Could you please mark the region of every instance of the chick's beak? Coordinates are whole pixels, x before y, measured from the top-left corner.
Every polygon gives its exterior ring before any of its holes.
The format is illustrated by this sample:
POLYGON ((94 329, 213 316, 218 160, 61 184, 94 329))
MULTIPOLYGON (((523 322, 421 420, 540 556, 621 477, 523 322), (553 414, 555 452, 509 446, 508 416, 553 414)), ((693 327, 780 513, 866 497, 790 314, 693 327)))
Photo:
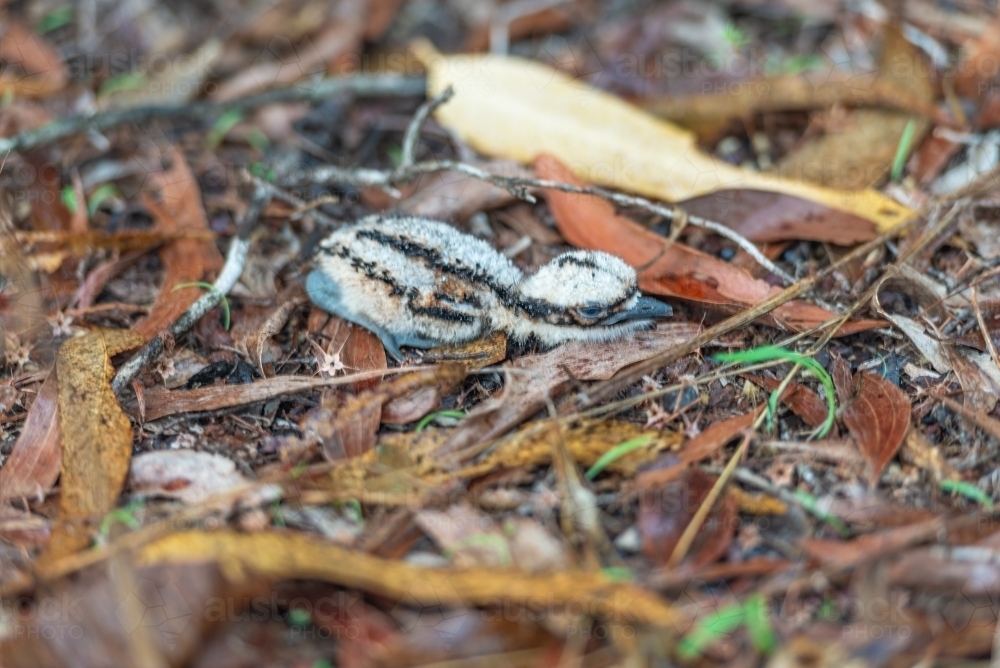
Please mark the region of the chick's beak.
POLYGON ((672 308, 668 305, 655 299, 644 297, 640 297, 637 303, 632 309, 617 313, 605 319, 601 324, 607 326, 635 320, 653 320, 668 317, 672 315, 672 308))

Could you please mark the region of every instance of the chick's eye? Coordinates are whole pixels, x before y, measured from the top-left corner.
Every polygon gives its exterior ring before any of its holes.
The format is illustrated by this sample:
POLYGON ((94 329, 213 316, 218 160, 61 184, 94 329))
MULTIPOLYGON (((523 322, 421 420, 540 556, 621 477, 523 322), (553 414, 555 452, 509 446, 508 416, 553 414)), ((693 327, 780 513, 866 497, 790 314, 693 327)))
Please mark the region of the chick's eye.
POLYGON ((591 306, 593 307, 582 307, 577 309, 578 315, 583 318, 590 319, 597 318, 602 315, 603 311, 602 307, 591 306))

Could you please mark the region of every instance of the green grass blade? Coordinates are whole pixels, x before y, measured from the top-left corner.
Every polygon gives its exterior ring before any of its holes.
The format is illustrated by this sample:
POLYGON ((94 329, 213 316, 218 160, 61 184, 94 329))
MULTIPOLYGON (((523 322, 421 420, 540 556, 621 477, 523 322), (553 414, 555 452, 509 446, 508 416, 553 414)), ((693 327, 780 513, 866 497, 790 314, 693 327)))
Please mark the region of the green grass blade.
POLYGON ((907 123, 900 138, 892 164, 890 175, 892 181, 897 182, 901 180, 906 161, 909 156, 912 147, 916 132, 916 123, 911 119, 907 123))
POLYGON ((646 434, 622 443, 613 447, 605 453, 586 471, 585 476, 588 480, 592 480, 609 465, 626 454, 646 446, 654 440, 654 436, 650 434, 646 434))
MULTIPOLYGON (((832 378, 816 360, 808 356, 776 346, 763 346, 754 349, 729 353, 719 353, 713 356, 716 361, 727 363, 752 364, 780 359, 799 364, 819 379, 825 390, 828 411, 826 419, 820 427, 816 430, 815 435, 821 438, 828 434, 834 423, 836 410, 835 392, 832 378)), ((769 414, 768 419, 770 424, 777 410, 778 395, 776 389, 770 396, 768 403, 769 414)))
POLYGON ((974 484, 966 481, 946 480, 942 480, 939 487, 944 491, 959 494, 979 504, 988 509, 992 509, 994 504, 990 496, 974 484))
POLYGON ((745 620, 745 607, 739 604, 734 604, 719 609, 700 620, 697 624, 680 642, 678 648, 678 654, 682 659, 689 660, 696 658, 709 646, 742 624, 745 620))

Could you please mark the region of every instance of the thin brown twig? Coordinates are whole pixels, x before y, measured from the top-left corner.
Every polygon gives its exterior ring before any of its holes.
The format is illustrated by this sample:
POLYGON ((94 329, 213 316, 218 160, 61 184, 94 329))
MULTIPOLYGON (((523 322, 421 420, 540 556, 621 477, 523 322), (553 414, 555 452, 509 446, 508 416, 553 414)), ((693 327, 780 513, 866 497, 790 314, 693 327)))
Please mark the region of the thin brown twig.
POLYGON ((987 348, 994 363, 1000 370, 1000 358, 984 319, 981 310, 978 297, 978 290, 975 284, 971 289, 971 299, 973 306, 976 319, 984 338, 987 348))
POLYGON ((745 433, 743 440, 734 453, 711 489, 704 499, 679 539, 668 561, 668 566, 673 567, 680 565, 690 549, 698 533, 718 500, 721 496, 732 475, 740 461, 746 453, 753 435, 752 428, 745 433))

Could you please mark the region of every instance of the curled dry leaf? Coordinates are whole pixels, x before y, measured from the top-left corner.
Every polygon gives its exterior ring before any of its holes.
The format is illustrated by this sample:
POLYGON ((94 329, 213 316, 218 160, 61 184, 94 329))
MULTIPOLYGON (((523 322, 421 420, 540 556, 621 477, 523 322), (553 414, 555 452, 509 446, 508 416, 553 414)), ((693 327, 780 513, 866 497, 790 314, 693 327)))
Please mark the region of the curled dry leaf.
POLYGON ((86 546, 91 539, 86 522, 98 521, 114 507, 127 475, 132 446, 131 426, 109 384, 115 372, 110 361, 111 356, 143 344, 146 338, 133 331, 100 329, 68 340, 60 347, 57 356, 59 422, 63 452, 62 458, 59 511, 59 522, 44 558, 53 559, 70 554, 86 546))
MULTIPOLYGON (((721 311, 729 312, 756 305, 779 292, 779 288, 751 276, 747 271, 689 247, 669 240, 616 213, 611 204, 597 197, 548 190, 546 196, 560 232, 574 246, 605 251, 619 256, 639 270, 639 281, 642 292, 682 298, 698 302, 721 311)), ((794 300, 777 308, 764 320, 784 328, 799 330, 811 328, 836 316, 828 311, 801 300, 794 300)), ((541 177, 577 185, 583 185, 558 159, 550 155, 540 155, 535 161, 535 168, 541 177)), ((880 326, 883 322, 866 320, 846 323, 837 333, 844 335, 880 326)))
POLYGON ((299 294, 277 300, 280 305, 262 324, 249 334, 243 342, 237 342, 238 346, 242 344, 250 359, 257 367, 263 377, 265 376, 262 359, 265 345, 269 339, 281 331, 296 308, 308 301, 304 295, 299 294))
POLYGON ((39 389, 37 395, 28 412, 24 425, 11 453, 0 470, 0 499, 24 498, 42 500, 53 487, 58 477, 62 459, 61 441, 59 431, 58 389, 57 374, 54 368, 39 389))
POLYGON ((721 190, 746 189, 773 191, 813 201, 870 220, 881 230, 890 229, 912 215, 912 211, 872 189, 852 191, 836 190, 733 167, 699 150, 693 134, 650 115, 611 94, 599 91, 543 64, 521 58, 497 55, 440 55, 425 41, 412 48, 428 71, 428 97, 436 96, 450 85, 456 90, 453 100, 437 109, 436 118, 482 153, 529 163, 542 153, 553 154, 584 180, 654 198, 674 202, 721 190))
POLYGON ((904 393, 892 383, 877 375, 866 372, 859 372, 853 381, 857 391, 840 409, 840 416, 869 464, 869 484, 876 484, 884 468, 899 449, 910 425, 910 402, 904 393))
POLYGON ((398 602, 405 597, 410 604, 430 606, 452 605, 467 606, 493 605, 498 601, 528 601, 546 610, 570 606, 574 609, 596 610, 608 615, 609 620, 628 619, 637 624, 660 628, 671 627, 680 621, 678 613, 656 595, 629 583, 610 579, 599 571, 561 570, 545 575, 532 574, 511 570, 499 578, 491 568, 449 569, 425 568, 342 548, 311 536, 290 532, 259 532, 244 534, 231 531, 208 532, 188 531, 174 533, 141 548, 136 555, 138 565, 194 563, 213 561, 265 578, 318 580, 378 595, 398 602))

